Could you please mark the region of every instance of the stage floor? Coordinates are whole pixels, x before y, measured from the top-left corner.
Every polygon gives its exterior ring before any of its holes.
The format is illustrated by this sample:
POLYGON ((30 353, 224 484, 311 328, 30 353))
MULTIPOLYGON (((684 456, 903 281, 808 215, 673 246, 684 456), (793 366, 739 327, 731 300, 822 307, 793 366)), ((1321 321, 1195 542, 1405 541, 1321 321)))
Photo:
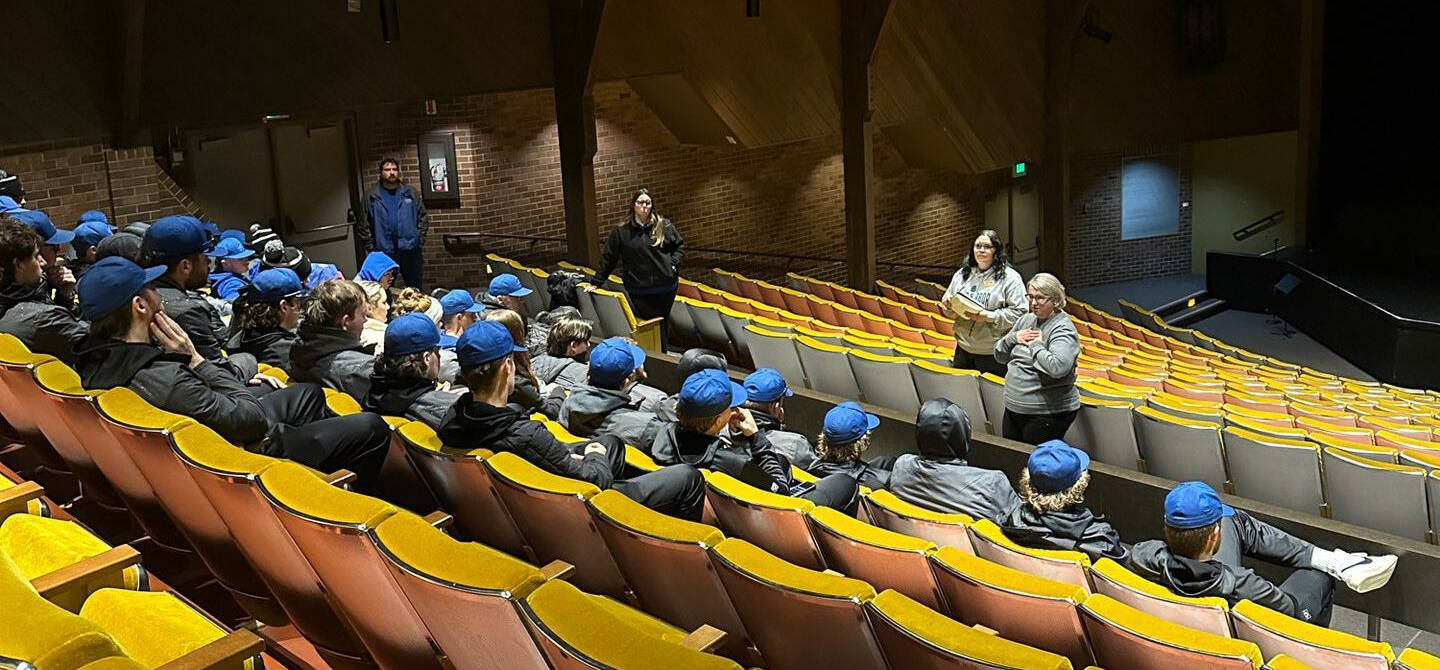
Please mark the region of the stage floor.
POLYGON ((1401 274, 1392 270, 1358 268, 1352 265, 1337 263, 1317 254, 1309 253, 1290 257, 1293 262, 1370 302, 1376 304, 1400 317, 1436 322, 1440 322, 1440 279, 1430 277, 1418 278, 1401 274))

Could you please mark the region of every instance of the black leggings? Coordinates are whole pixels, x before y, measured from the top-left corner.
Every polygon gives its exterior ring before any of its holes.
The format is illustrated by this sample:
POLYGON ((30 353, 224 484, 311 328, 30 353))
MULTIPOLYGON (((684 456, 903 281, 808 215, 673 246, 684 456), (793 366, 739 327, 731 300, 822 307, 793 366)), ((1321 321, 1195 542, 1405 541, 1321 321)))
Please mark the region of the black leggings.
POLYGON ((853 477, 843 474, 835 474, 820 478, 815 484, 814 488, 796 497, 810 501, 818 506, 828 507, 842 512, 848 515, 854 515, 859 501, 859 484, 853 477))
POLYGON ((378 414, 364 413, 336 417, 326 406, 323 389, 316 384, 298 383, 263 394, 258 401, 271 426, 264 454, 294 461, 323 472, 347 469, 356 474, 354 490, 370 494, 377 490, 379 472, 389 448, 390 428, 378 414))
POLYGON ((616 478, 610 487, 631 499, 659 512, 694 521, 701 520, 704 501, 704 479, 699 470, 689 465, 673 465, 625 479, 620 478, 626 473, 625 444, 616 436, 607 434, 569 445, 573 453, 582 453, 591 442, 597 442, 606 446, 611 472, 616 478))
POLYGON ((1006 409, 1003 416, 1002 429, 1002 437, 1035 445, 1051 440, 1062 439, 1077 415, 1078 410, 1054 414, 1040 415, 1022 414, 1006 409))
POLYGON ((1007 372, 1006 365, 1000 363, 994 358, 993 351, 990 355, 969 353, 957 345, 954 350, 953 367, 960 369, 972 369, 997 375, 1003 378, 1007 372))
POLYGON ((639 294, 625 291, 635 317, 639 320, 644 320, 652 318, 661 318, 660 327, 660 337, 661 348, 663 352, 668 344, 668 318, 676 295, 675 291, 653 294, 639 294))

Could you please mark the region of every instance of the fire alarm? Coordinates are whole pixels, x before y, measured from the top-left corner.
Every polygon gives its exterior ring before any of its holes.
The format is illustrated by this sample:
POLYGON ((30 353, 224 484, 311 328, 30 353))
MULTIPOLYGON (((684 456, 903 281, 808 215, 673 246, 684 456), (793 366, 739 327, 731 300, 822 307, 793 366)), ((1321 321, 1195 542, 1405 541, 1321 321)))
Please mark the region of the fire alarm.
POLYGON ((424 103, 425 115, 437 115, 437 102, 433 99, 427 99, 424 103))

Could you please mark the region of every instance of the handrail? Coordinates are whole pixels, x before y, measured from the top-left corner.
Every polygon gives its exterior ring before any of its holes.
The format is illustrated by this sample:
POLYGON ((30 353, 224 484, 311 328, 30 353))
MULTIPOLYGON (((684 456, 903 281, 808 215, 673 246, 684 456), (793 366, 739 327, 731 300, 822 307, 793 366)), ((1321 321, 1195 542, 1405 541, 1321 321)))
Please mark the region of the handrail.
POLYGON ((1260 232, 1276 225, 1284 219, 1284 210, 1278 210, 1254 222, 1232 232, 1233 238, 1237 241, 1242 241, 1260 232))

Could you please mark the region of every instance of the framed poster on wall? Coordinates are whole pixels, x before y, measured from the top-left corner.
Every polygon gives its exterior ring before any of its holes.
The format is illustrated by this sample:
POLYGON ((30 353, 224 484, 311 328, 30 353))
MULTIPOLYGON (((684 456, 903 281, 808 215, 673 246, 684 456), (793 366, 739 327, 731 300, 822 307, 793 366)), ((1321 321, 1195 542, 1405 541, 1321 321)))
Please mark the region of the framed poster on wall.
POLYGON ((445 131, 422 132, 418 140, 419 174, 421 196, 427 206, 459 206, 460 199, 454 133, 445 131))

